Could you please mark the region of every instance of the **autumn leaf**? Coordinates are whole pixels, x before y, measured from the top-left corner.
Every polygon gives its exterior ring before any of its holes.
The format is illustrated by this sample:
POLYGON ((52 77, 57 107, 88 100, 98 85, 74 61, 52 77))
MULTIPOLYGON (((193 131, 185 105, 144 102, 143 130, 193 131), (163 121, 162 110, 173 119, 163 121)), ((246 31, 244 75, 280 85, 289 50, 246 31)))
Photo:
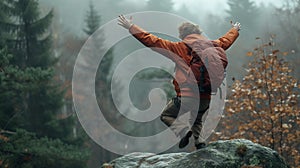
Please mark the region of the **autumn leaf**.
POLYGON ((250 57, 253 56, 253 52, 247 52, 247 54, 246 55, 250 57))
POLYGON ((284 56, 286 56, 290 53, 288 52, 283 52, 282 55, 284 56))
POLYGON ((278 50, 273 50, 272 53, 274 55, 280 51, 278 50))

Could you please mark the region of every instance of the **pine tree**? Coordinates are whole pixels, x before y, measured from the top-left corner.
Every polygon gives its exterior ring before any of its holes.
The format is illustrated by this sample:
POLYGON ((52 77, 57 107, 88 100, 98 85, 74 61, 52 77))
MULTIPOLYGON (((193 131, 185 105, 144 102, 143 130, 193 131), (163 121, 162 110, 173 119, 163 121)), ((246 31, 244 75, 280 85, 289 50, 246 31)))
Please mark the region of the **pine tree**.
POLYGON ((248 0, 228 0, 229 10, 227 10, 227 14, 229 14, 229 18, 233 19, 234 21, 238 21, 243 22, 241 21, 250 22, 248 21, 253 22, 253 21, 258 15, 258 9, 252 1, 248 0))
POLYGON ((300 86, 297 80, 291 75, 292 71, 284 57, 290 54, 287 52, 282 52, 275 48, 273 40, 271 42, 261 45, 252 52, 247 53, 248 56, 255 56, 254 60, 248 64, 246 76, 241 81, 236 80, 231 88, 233 93, 228 97, 226 108, 226 116, 220 124, 220 128, 217 139, 240 138, 245 138, 269 147, 275 150, 287 160, 291 166, 295 166, 299 165, 300 156, 299 153, 300 151, 298 143, 300 136, 299 126, 300 122, 299 97, 299 90, 300 86))
MULTIPOLYGON (((116 118, 115 114, 117 110, 115 109, 111 95, 110 82, 110 72, 113 60, 113 48, 108 50, 105 54, 106 48, 104 47, 105 39, 104 34, 101 29, 98 29, 101 24, 101 16, 95 9, 94 4, 90 0, 89 8, 85 20, 86 26, 83 30, 88 37, 89 45, 84 47, 89 49, 82 51, 87 55, 86 60, 88 62, 94 62, 100 55, 104 54, 98 67, 95 79, 95 89, 97 100, 102 112, 106 116, 109 121, 113 120, 116 118)), ((104 162, 108 160, 112 160, 115 156, 115 154, 111 153, 104 149, 94 142, 90 141, 89 144, 91 147, 92 156, 90 159, 90 163, 93 168, 95 163, 100 162, 104 162)), ((120 120, 118 122, 110 123, 116 126, 120 124, 120 120)), ((89 68, 87 66, 86 71, 89 71, 89 68)), ((101 130, 104 132, 107 130, 101 130)))
MULTIPOLYGON (((239 42, 243 44, 246 46, 252 45, 250 42, 249 37, 252 37, 254 33, 257 33, 259 29, 257 22, 258 22, 260 14, 259 13, 259 8, 255 5, 253 1, 249 0, 228 0, 227 5, 228 3, 229 9, 225 11, 228 15, 226 24, 230 21, 236 22, 236 21, 241 23, 242 25, 242 31, 243 35, 239 39, 243 42, 239 42)), ((239 47, 242 48, 246 48, 244 47, 239 47)))
MULTIPOLYGON (((52 10, 43 17, 40 16, 38 5, 38 1, 34 0, 15 0, 11 1, 6 1, 4 3, 7 7, 7 20, 1 20, 0 22, 8 25, 5 33, 9 35, 3 38, 7 45, 9 52, 12 56, 11 64, 18 66, 21 70, 25 70, 27 68, 36 68, 40 70, 46 70, 51 71, 56 59, 54 57, 52 51, 52 37, 49 28, 50 27, 53 14, 52 10)), ((21 101, 23 105, 22 113, 18 115, 22 116, 25 122, 23 122, 18 124, 29 131, 35 132, 39 136, 48 136, 56 138, 61 137, 68 137, 71 133, 70 120, 58 120, 57 115, 62 105, 63 101, 62 102, 63 93, 59 86, 55 85, 53 80, 54 74, 53 71, 50 77, 46 78, 42 81, 32 90, 23 96, 21 101)))
MULTIPOLYGON (((230 26, 229 22, 231 21, 236 22, 240 22, 242 26, 240 32, 240 36, 235 43, 235 47, 231 48, 227 53, 229 55, 236 65, 240 67, 250 61, 249 57, 240 57, 252 47, 256 46, 255 42, 252 40, 256 37, 260 35, 257 34, 263 30, 260 24, 261 20, 261 15, 259 11, 262 10, 257 6, 256 6, 254 2, 250 0, 228 0, 227 3, 230 9, 226 10, 227 17, 223 27, 227 27, 228 30, 230 26)), ((240 69, 237 69, 235 65, 228 69, 228 74, 232 74, 234 76, 240 76, 245 75, 240 73, 240 69)), ((228 82, 231 84, 231 81, 228 82)))
MULTIPOLYGON (((92 53, 89 53, 96 57, 98 57, 99 54, 105 52, 104 43, 105 40, 103 32, 101 30, 97 31, 100 25, 101 21, 101 17, 95 9, 94 5, 92 1, 90 1, 89 7, 89 11, 88 11, 85 19, 86 27, 86 28, 82 30, 85 32, 87 36, 91 36, 91 40, 93 41, 89 47, 91 48, 92 53), (93 36, 90 35, 94 34, 93 35, 93 36)), ((102 61, 99 67, 97 80, 108 82, 107 80, 111 65, 113 60, 112 59, 112 54, 113 50, 111 49, 105 55, 101 61, 102 61)))
POLYGON ((5 44, 5 40, 3 39, 7 38, 6 35, 7 37, 8 27, 9 27, 7 23, 8 23, 8 13, 10 12, 8 7, 6 3, 6 0, 1 0, 0 3, 0 48, 4 48, 5 44))
POLYGON ((85 19, 86 27, 83 31, 88 35, 92 35, 100 26, 101 18, 99 14, 97 12, 92 1, 90 1, 89 7, 89 11, 88 11, 85 19))
POLYGON ((44 17, 40 17, 40 13, 38 7, 38 2, 35 0, 15 0, 7 2, 9 6, 12 14, 11 19, 12 23, 11 23, 14 27, 15 31, 11 32, 11 39, 7 39, 9 51, 14 55, 13 63, 23 68, 26 67, 36 67, 47 68, 50 66, 54 65, 54 58, 52 54, 52 46, 51 48, 52 37, 49 29, 53 15, 53 11, 48 12, 44 17))
MULTIPOLYGON (((299 22, 300 18, 300 0, 287 0, 283 6, 276 8, 276 18, 278 18, 278 20, 280 27, 278 27, 278 31, 280 32, 279 36, 281 36, 281 41, 285 44, 284 46, 286 50, 294 51, 296 53, 300 52, 300 26, 298 22, 299 22)), ((299 74, 300 73, 300 69, 299 65, 300 61, 297 54, 293 54, 289 59, 292 63, 292 64, 295 69, 295 74, 299 74)))
POLYGON ((64 143, 58 139, 50 139, 46 137, 37 137, 35 134, 27 132, 28 131, 18 129, 16 132, 4 131, 0 131, 0 167, 12 167, 16 168, 31 167, 44 167, 77 168, 81 168, 86 167, 84 160, 86 161, 88 156, 88 152, 75 146, 69 145, 64 143))
MULTIPOLYGON (((50 25, 50 23, 45 23, 48 19, 33 19, 40 17, 30 15, 38 14, 37 1, 17 1, 1 0, 0 5, 1 9, 0 14, 1 33, 0 40, 4 42, 0 45, 0 144, 0 167, 84 167, 88 156, 88 152, 77 147, 65 144, 70 133, 69 129, 72 125, 71 120, 57 120, 56 113, 61 106, 62 91, 52 83, 54 74, 52 66, 54 62, 49 60, 54 60, 51 54, 51 35, 47 33, 49 28, 44 27, 43 23, 50 25), (25 129, 37 133, 37 136, 24 130, 20 131, 19 129, 25 129), (30 58, 32 56, 39 59, 35 60, 30 58), (60 139, 52 139, 48 137, 62 138, 60 139), (24 27, 29 27, 26 32, 24 27), (27 2, 27 6, 21 10, 27 2), (32 63, 28 60, 37 61, 32 63), (42 48, 45 49, 43 53, 42 48)), ((50 16, 51 11, 45 16, 50 16)))
POLYGON ((59 139, 50 139, 46 137, 40 138, 35 135, 24 130, 20 130, 28 120, 26 121, 22 116, 24 112, 23 110, 25 105, 22 101, 28 92, 34 91, 43 81, 48 80, 53 76, 53 71, 30 67, 23 69, 21 69, 17 66, 10 64, 11 57, 13 56, 8 54, 6 49, 1 49, 0 52, 0 129, 0 167, 60 167, 64 168, 71 167, 84 167, 86 161, 89 153, 85 150, 79 149, 79 147, 68 145, 59 139))
POLYGON ((39 68, 31 68, 31 67, 23 69, 23 70, 16 66, 9 63, 13 55, 7 55, 7 51, 5 48, 0 50, 0 101, 1 99, 0 108, 0 125, 1 129, 5 129, 14 130, 23 126, 26 121, 22 115, 24 114, 25 104, 22 102, 27 93, 36 90, 34 89, 40 86, 38 85, 52 76, 51 70, 42 70, 39 68))

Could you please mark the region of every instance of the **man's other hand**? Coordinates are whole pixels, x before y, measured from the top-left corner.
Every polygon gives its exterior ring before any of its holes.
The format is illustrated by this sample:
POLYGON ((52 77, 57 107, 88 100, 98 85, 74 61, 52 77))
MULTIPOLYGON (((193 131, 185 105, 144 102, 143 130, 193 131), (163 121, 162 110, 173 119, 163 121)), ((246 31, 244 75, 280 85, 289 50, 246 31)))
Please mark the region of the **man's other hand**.
POLYGON ((231 23, 232 27, 239 31, 241 28, 241 24, 238 22, 233 23, 231 20, 231 23))
POLYGON ((132 15, 129 20, 127 19, 122 15, 120 15, 118 21, 118 25, 119 25, 127 29, 128 29, 133 25, 132 20, 132 15))

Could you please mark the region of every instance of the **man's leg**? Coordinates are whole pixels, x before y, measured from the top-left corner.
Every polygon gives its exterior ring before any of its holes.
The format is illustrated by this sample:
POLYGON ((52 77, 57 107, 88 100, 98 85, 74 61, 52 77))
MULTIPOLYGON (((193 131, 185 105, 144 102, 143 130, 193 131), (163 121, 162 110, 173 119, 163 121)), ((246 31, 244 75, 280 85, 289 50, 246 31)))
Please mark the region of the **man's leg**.
POLYGON ((177 97, 171 100, 164 109, 161 115, 161 121, 162 121, 177 135, 175 136, 183 137, 189 129, 188 130, 188 125, 186 122, 182 122, 179 118, 178 116, 180 109, 181 99, 177 97))
POLYGON ((201 145, 205 144, 205 141, 200 135, 202 128, 202 120, 203 114, 206 112, 199 112, 197 117, 192 127, 192 130, 191 128, 195 141, 195 145, 198 149, 198 147, 196 146, 201 145))
POLYGON ((204 99, 200 101, 200 104, 198 113, 196 117, 196 119, 193 125, 191 130, 192 130, 193 135, 195 139, 195 145, 197 148, 198 149, 205 146, 205 139, 204 139, 200 136, 202 128, 202 118, 206 111, 208 110, 209 106, 210 100, 208 100, 204 99))
POLYGON ((164 109, 160 117, 161 121, 167 125, 169 127, 170 127, 177 117, 179 112, 180 107, 178 105, 176 101, 178 101, 177 98, 172 98, 168 103, 164 109))
MULTIPOLYGON (((199 103, 199 99, 191 97, 182 97, 182 100, 181 98, 183 108, 185 111, 189 111, 190 113, 189 120, 186 121, 187 125, 188 123, 190 127, 188 128, 191 128, 196 120, 196 119, 198 115, 199 108, 199 106, 201 110, 202 108, 200 107, 204 105, 199 104, 202 102, 200 101, 199 103)), ((179 148, 183 148, 189 144, 189 140, 193 133, 192 130, 189 129, 189 131, 186 131, 185 136, 182 137, 179 143, 179 148)))

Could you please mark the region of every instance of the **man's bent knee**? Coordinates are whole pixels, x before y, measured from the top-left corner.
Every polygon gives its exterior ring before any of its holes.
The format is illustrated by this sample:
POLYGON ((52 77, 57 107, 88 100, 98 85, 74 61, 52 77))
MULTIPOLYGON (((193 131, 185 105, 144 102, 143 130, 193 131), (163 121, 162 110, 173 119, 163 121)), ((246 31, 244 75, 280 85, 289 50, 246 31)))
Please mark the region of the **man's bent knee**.
POLYGON ((171 126, 175 119, 173 117, 161 115, 160 117, 161 121, 169 127, 171 126))

